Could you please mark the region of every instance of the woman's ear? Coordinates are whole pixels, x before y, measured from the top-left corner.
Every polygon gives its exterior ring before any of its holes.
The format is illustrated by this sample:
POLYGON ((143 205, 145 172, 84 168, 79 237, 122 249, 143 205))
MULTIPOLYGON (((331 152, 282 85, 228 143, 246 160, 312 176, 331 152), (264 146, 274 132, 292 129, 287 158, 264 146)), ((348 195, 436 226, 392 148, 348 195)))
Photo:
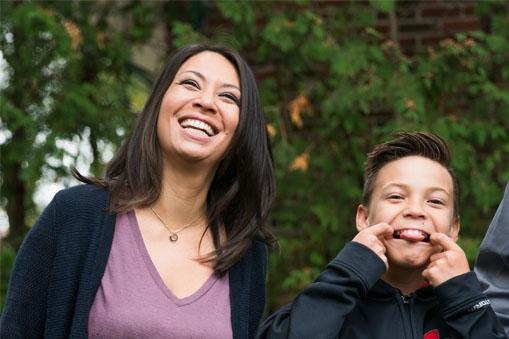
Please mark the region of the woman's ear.
POLYGON ((368 219, 369 213, 367 207, 361 204, 357 207, 356 220, 356 227, 358 231, 359 232, 368 227, 369 225, 368 219))

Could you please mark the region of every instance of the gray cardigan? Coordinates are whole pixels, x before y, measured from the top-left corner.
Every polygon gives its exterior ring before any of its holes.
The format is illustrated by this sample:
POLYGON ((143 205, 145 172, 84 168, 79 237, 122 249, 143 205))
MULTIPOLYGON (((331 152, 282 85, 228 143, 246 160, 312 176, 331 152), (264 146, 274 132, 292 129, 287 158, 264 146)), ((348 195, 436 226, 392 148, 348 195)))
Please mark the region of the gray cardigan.
MULTIPOLYGON (((42 337, 57 338, 86 338, 89 312, 104 273, 112 243, 116 218, 116 214, 105 211, 109 204, 109 195, 104 189, 89 185, 82 185, 59 192, 42 214, 25 239, 18 253, 10 279, 8 294, 0 325, 0 338, 38 338, 42 337)), ((253 245, 238 263, 229 270, 231 318, 234 339, 253 338, 263 312, 265 296, 266 248, 261 242, 253 241, 253 245)))
POLYGON ((481 245, 479 254, 475 266, 475 270, 479 279, 487 288, 485 292, 491 300, 493 308, 498 316, 504 327, 507 335, 509 338, 509 184, 508 184, 503 198, 490 225, 486 235, 481 245))

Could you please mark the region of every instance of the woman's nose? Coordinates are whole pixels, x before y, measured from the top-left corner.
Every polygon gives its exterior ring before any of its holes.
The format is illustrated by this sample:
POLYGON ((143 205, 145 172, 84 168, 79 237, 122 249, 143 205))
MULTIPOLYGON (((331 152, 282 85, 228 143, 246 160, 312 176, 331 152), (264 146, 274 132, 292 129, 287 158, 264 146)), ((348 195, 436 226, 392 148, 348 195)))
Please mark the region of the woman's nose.
POLYGON ((215 114, 217 111, 217 107, 215 101, 215 97, 214 93, 210 90, 203 90, 198 97, 194 100, 193 105, 193 106, 201 109, 202 111, 215 114))

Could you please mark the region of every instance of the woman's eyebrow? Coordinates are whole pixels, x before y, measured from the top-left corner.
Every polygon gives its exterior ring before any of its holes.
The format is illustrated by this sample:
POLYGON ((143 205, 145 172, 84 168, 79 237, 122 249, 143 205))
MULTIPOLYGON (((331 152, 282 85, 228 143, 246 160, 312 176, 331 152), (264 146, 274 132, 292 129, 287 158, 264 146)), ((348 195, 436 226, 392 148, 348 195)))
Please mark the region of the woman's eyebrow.
MULTIPOLYGON (((187 73, 191 73, 195 75, 201 79, 203 81, 205 81, 205 76, 199 72, 197 71, 192 70, 188 70, 181 73, 179 74, 187 73)), ((232 88, 236 89, 240 91, 240 89, 238 86, 231 84, 226 83, 222 83, 221 86, 221 87, 232 88)))
POLYGON ((186 70, 188 71, 184 71, 179 74, 187 73, 191 73, 197 76, 202 80, 205 80, 205 76, 199 72, 191 70, 186 70))

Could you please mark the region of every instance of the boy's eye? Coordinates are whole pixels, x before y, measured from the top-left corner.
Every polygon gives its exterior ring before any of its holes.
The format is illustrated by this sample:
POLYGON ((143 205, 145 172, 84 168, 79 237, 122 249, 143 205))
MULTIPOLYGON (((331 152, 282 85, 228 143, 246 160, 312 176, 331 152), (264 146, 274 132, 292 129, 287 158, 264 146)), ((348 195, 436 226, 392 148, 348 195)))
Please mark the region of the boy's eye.
POLYGON ((399 200, 403 199, 403 196, 396 194, 391 194, 393 195, 389 195, 388 198, 388 199, 395 200, 399 200))
POLYGON ((446 204, 442 201, 438 199, 432 199, 428 201, 432 204, 439 205, 444 205, 446 204))

